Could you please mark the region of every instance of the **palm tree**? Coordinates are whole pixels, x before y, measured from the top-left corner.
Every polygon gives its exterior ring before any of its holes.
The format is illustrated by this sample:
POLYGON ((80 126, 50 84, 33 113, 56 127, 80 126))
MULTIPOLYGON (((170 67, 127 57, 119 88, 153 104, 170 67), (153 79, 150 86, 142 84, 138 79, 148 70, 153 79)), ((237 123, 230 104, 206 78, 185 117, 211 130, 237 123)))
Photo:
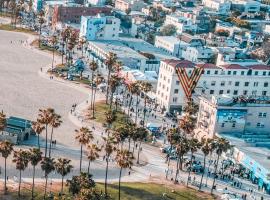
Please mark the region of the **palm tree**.
POLYGON ((71 29, 72 28, 68 27, 64 29, 63 29, 61 33, 62 43, 61 41, 62 47, 62 56, 61 54, 62 60, 62 65, 64 61, 64 59, 63 61, 64 57, 64 51, 65 53, 64 48, 66 47, 67 49, 67 41, 69 37, 71 30, 71 29))
POLYGON ((117 88, 120 84, 121 79, 122 80, 118 75, 114 74, 112 75, 111 75, 109 83, 110 90, 111 94, 110 98, 110 102, 109 106, 111 110, 112 109, 113 97, 114 94, 117 88))
POLYGON ((45 138, 45 157, 47 157, 47 149, 48 133, 48 127, 51 122, 54 111, 54 109, 50 108, 46 108, 48 109, 40 109, 39 112, 37 122, 38 122, 43 125, 45 126, 45 135, 46 133, 45 138))
POLYGON ((61 116, 53 112, 51 114, 51 120, 49 125, 51 126, 51 131, 50 140, 49 153, 49 157, 51 157, 51 154, 52 142, 54 129, 59 127, 62 123, 61 116))
POLYGON ((129 124, 123 124, 125 125, 121 125, 115 129, 113 133, 113 137, 116 139, 118 144, 121 144, 121 149, 122 149, 124 141, 129 137, 129 130, 130 132, 129 127, 130 129, 129 124))
POLYGON ((151 83, 142 81, 139 82, 140 88, 142 91, 143 93, 144 91, 144 103, 143 118, 143 127, 145 127, 145 120, 147 109, 146 111, 147 101, 147 93, 151 91, 152 90, 152 86, 151 83))
POLYGON ((38 164, 42 159, 42 152, 39 150, 41 149, 35 148, 31 149, 29 151, 29 160, 31 164, 33 167, 33 177, 32 186, 32 190, 31 194, 32 200, 34 199, 34 187, 35 173, 35 169, 38 164))
POLYGON ((2 112, 4 111, 0 112, 0 131, 3 132, 6 126, 7 122, 6 115, 2 112))
POLYGON ((52 71, 54 67, 54 61, 55 47, 57 43, 58 42, 57 37, 56 35, 53 35, 50 40, 50 41, 52 45, 53 50, 52 51, 53 55, 52 53, 52 71))
POLYGON ((80 173, 81 171, 82 162, 83 146, 87 145, 90 141, 91 140, 93 139, 92 131, 90 131, 87 127, 83 127, 78 130, 76 128, 75 132, 76 134, 75 138, 80 144, 81 145, 80 150, 80 173))
POLYGON ((95 85, 93 97, 92 106, 92 118, 95 119, 95 100, 97 88, 98 85, 102 83, 103 77, 99 75, 97 75, 94 80, 95 85))
POLYGON ((5 168, 4 171, 5 176, 4 191, 5 195, 7 193, 7 189, 6 182, 7 178, 6 173, 6 161, 8 156, 12 153, 13 149, 13 144, 10 142, 6 140, 4 141, 0 141, 0 152, 5 161, 4 168, 5 168))
POLYGON ((102 150, 95 144, 88 144, 87 147, 87 157, 89 161, 88 166, 88 175, 90 172, 90 164, 93 160, 94 161, 99 158, 99 152, 102 150))
POLYGON ((94 105, 93 101, 94 97, 93 99, 94 87, 94 81, 95 71, 97 70, 98 66, 98 64, 93 60, 89 63, 89 67, 92 72, 91 77, 91 95, 90 110, 91 108, 93 112, 92 113, 92 117, 94 120, 94 112, 93 103, 94 105))
MULTIPOLYGON (((136 82, 134 82, 129 84, 128 83, 127 87, 130 94, 130 97, 128 107, 128 117, 129 115, 133 99, 133 95, 136 94, 138 98, 139 92, 140 94, 140 89, 138 83, 136 82)), ((136 103, 136 109, 137 107, 137 101, 136 103)), ((138 100, 139 99, 135 100, 138 101, 138 100)), ((137 112, 137 109, 136 110, 137 112)))
POLYGON ((201 151, 202 151, 204 155, 203 166, 203 170, 200 182, 199 189, 200 190, 201 190, 203 179, 205 173, 206 163, 206 158, 209 154, 211 150, 211 145, 212 139, 207 139, 207 140, 203 138, 201 142, 202 144, 201 151))
POLYGON ((44 200, 46 199, 47 189, 48 176, 51 172, 55 170, 55 163, 54 158, 44 157, 44 158, 41 162, 41 168, 45 173, 45 182, 44 197, 43 196, 44 200))
POLYGON ((193 162, 193 156, 196 151, 201 147, 201 143, 197 140, 199 139, 193 138, 192 137, 189 141, 189 146, 191 153, 190 161, 190 165, 188 171, 188 176, 187 185, 187 187, 190 179, 190 176, 192 168, 193 162))
POLYGON ((223 152, 227 152, 231 147, 231 146, 228 140, 224 138, 219 138, 217 139, 216 148, 216 153, 218 157, 217 156, 217 161, 215 167, 214 174, 214 178, 211 190, 211 195, 213 192, 213 191, 215 184, 217 169, 219 163, 219 159, 221 155, 223 152))
POLYGON ((103 140, 105 141, 104 151, 105 150, 106 165, 105 176, 105 193, 106 197, 108 195, 107 188, 108 171, 109 162, 109 158, 114 151, 115 149, 114 145, 114 141, 113 138, 112 138, 108 136, 106 139, 104 136, 103 140))
POLYGON ((25 170, 27 168, 29 161, 29 155, 28 151, 20 149, 21 150, 14 151, 14 153, 13 160, 12 160, 16 165, 16 169, 19 170, 19 184, 18 195, 20 198, 21 192, 20 194, 21 188, 21 172, 25 170))
POLYGON ((137 158, 137 164, 141 163, 140 162, 140 158, 141 146, 142 141, 146 139, 148 135, 148 133, 147 129, 143 128, 144 127, 141 127, 137 128, 135 135, 136 133, 137 135, 137 137, 139 141, 138 151, 137 158))
POLYGON ((45 126, 39 122, 37 121, 33 122, 32 123, 32 128, 37 135, 38 139, 38 147, 40 150, 40 135, 45 128, 45 126))
POLYGON ((45 22, 44 16, 45 14, 43 10, 41 10, 40 12, 39 10, 38 16, 39 30, 39 49, 41 46, 41 34, 42 26, 45 22))
POLYGON ((108 104, 109 90, 109 84, 111 76, 112 70, 113 72, 113 67, 115 64, 117 59, 117 55, 111 52, 109 52, 109 53, 106 60, 105 61, 105 65, 106 65, 108 70, 107 81, 106 97, 106 104, 108 104))
MULTIPOLYGON (((112 124, 116 119, 117 116, 116 115, 115 111, 114 111, 108 110, 110 111, 105 112, 106 118, 106 122, 109 129, 111 128, 112 124)), ((109 135, 109 130, 108 133, 109 135)))
POLYGON ((85 37, 81 37, 79 40, 79 45, 80 43, 81 47, 82 52, 81 50, 82 56, 83 59, 83 55, 84 45, 87 41, 85 37))
POLYGON ((120 186, 121 182, 122 169, 130 168, 133 164, 132 159, 133 161, 133 157, 131 153, 127 150, 118 150, 116 157, 116 161, 119 167, 120 167, 119 180, 119 192, 118 190, 119 194, 118 197, 119 197, 118 199, 120 200, 121 199, 120 197, 121 191, 120 193, 121 185, 120 186))
POLYGON ((63 193, 63 189, 64 177, 71 172, 71 171, 73 167, 70 163, 71 161, 71 160, 63 158, 59 158, 55 164, 55 168, 57 172, 58 173, 62 176, 61 185, 61 196, 63 193))

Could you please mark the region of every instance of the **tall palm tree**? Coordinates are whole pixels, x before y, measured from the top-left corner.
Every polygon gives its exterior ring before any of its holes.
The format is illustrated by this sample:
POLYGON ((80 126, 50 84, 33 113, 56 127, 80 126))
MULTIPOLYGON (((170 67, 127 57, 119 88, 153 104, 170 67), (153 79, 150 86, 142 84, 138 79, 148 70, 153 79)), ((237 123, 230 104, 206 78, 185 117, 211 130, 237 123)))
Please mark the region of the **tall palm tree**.
POLYGON ((83 58, 84 45, 87 41, 85 37, 80 37, 79 39, 79 43, 81 47, 81 51, 82 57, 83 58))
POLYGON ((89 67, 92 73, 91 76, 91 95, 90 110, 91 108, 93 112, 92 113, 92 118, 94 118, 94 112, 93 105, 93 101, 94 97, 93 99, 94 89, 94 81, 95 71, 97 70, 98 66, 98 64, 93 60, 89 63, 89 67))
POLYGON ((202 151, 204 155, 203 166, 203 170, 200 182, 199 189, 200 191, 201 189, 204 175, 206 170, 205 171, 206 165, 206 158, 209 154, 211 150, 211 145, 212 139, 207 139, 203 138, 201 142, 202 144, 201 151, 202 151))
POLYGON ((49 151, 49 157, 51 157, 51 154, 52 142, 54 129, 60 127, 60 126, 62 123, 61 116, 57 114, 54 112, 52 112, 51 115, 51 120, 49 125, 51 126, 50 142, 49 151))
POLYGON ((193 138, 192 137, 189 141, 189 145, 191 154, 190 161, 190 165, 188 171, 188 175, 187 186, 188 186, 190 178, 191 170, 192 170, 193 160, 193 156, 196 151, 201 147, 201 143, 197 140, 199 139, 193 138))
POLYGON ((113 132, 113 136, 116 140, 119 145, 121 144, 121 149, 122 149, 124 141, 129 137, 129 125, 127 124, 123 124, 125 125, 121 125, 114 130, 113 132))
POLYGON ((115 64, 117 59, 117 55, 111 52, 110 51, 105 61, 105 65, 106 65, 108 70, 107 81, 106 96, 106 104, 108 104, 109 90, 109 84, 111 76, 111 74, 113 71, 113 67, 115 64))
POLYGON ((29 150, 29 160, 31 164, 33 167, 33 173, 32 188, 31 196, 32 200, 34 199, 34 187, 35 181, 34 183, 35 179, 35 171, 36 167, 38 164, 42 159, 42 153, 39 148, 34 148, 29 150))
POLYGON ((45 14, 43 10, 41 10, 40 12, 39 10, 38 16, 39 30, 39 49, 41 46, 41 36, 42 26, 45 22, 44 16, 45 14))
POLYGON ((133 161, 133 157, 131 153, 127 150, 118 150, 116 157, 116 161, 119 167, 120 167, 119 180, 119 189, 118 193, 119 191, 118 197, 119 197, 118 199, 120 200, 121 199, 120 197, 121 191, 120 193, 121 189, 121 181, 122 169, 130 168, 133 164, 132 159, 133 161))
POLYGON ((53 71, 54 65, 54 59, 55 55, 54 57, 55 53, 55 47, 57 43, 58 42, 57 37, 58 36, 54 35, 50 38, 50 41, 52 45, 53 50, 52 51, 52 67, 51 65, 53 71))
POLYGON ((89 175, 90 172, 90 166, 91 162, 92 162, 99 158, 99 152, 102 150, 95 144, 88 144, 87 147, 87 157, 89 161, 88 165, 88 169, 87 171, 89 175))
POLYGON ((55 164, 55 168, 57 172, 58 173, 60 174, 62 178, 61 183, 61 196, 63 193, 63 189, 64 177, 71 172, 71 171, 73 167, 70 163, 71 161, 71 160, 63 158, 59 158, 56 162, 55 164))
POLYGON ((92 118, 95 119, 95 98, 96 96, 97 86, 101 84, 103 80, 103 77, 101 75, 97 75, 94 80, 95 87, 94 90, 92 105, 92 118))
POLYGON ((7 180, 6 171, 6 161, 9 155, 12 153, 13 149, 13 144, 10 142, 6 140, 4 141, 0 141, 0 152, 5 161, 4 166, 5 181, 4 184, 4 192, 6 195, 7 191, 6 180, 7 180))
POLYGON ((144 127, 141 127, 137 128, 135 135, 136 133, 137 135, 137 137, 139 141, 138 151, 137 158, 137 164, 140 164, 140 159, 141 145, 142 141, 147 139, 148 133, 147 129, 143 128, 144 127))
POLYGON ((7 122, 6 116, 3 112, 2 110, 0 113, 0 131, 3 132, 6 126, 7 122))
POLYGON ((48 109, 40 109, 39 112, 37 122, 38 122, 45 126, 45 135, 46 133, 45 138, 45 157, 47 157, 47 153, 48 133, 48 127, 51 122, 54 111, 54 109, 50 108, 46 108, 48 109))
POLYGON ((151 83, 142 81, 139 82, 140 88, 144 94, 144 103, 143 118, 143 127, 145 127, 145 121, 146 115, 147 109, 146 111, 147 101, 147 93, 151 91, 152 90, 152 86, 151 83))
POLYGON ((45 126, 41 123, 37 121, 33 122, 32 123, 32 128, 37 135, 38 139, 38 147, 40 150, 40 135, 45 128, 45 126))
POLYGON ((47 191, 48 176, 51 172, 55 170, 55 163, 54 158, 44 157, 44 158, 41 162, 41 169, 44 171, 45 175, 45 182, 44 193, 44 197, 43 195, 44 200, 46 199, 47 191))
POLYGON ((13 160, 12 160, 16 165, 16 169, 19 170, 19 184, 18 195, 20 198, 21 194, 21 172, 25 170, 27 168, 29 161, 29 155, 28 151, 20 149, 21 150, 18 150, 14 151, 14 153, 13 160))
POLYGON ((91 140, 93 139, 92 131, 90 131, 87 127, 83 127, 78 130, 76 128, 75 132, 76 134, 75 138, 80 144, 81 145, 80 150, 80 171, 81 173, 82 162, 83 146, 87 145, 90 141, 91 140))
POLYGON ((61 33, 62 43, 61 41, 62 49, 62 55, 61 53, 62 60, 62 65, 64 62, 64 58, 65 50, 63 49, 67 49, 67 41, 69 37, 71 30, 71 29, 72 28, 68 27, 64 29, 63 29, 61 33))
POLYGON ((224 138, 218 138, 217 140, 216 147, 217 161, 215 166, 214 175, 214 179, 212 184, 211 193, 212 195, 214 187, 215 186, 216 176, 218 166, 220 157, 223 152, 227 152, 230 148, 231 150, 231 146, 228 140, 224 138))
MULTIPOLYGON (((136 95, 138 96, 140 92, 140 90, 139 86, 137 82, 135 82, 128 84, 127 87, 130 94, 130 97, 128 105, 128 117, 130 112, 130 111, 133 99, 133 95, 137 94, 136 95)), ((136 101, 138 101, 137 99, 136 101)), ((137 102, 136 103, 137 105, 137 102)))
POLYGON ((111 110, 112 108, 113 100, 113 96, 116 91, 117 87, 119 86, 122 79, 117 75, 116 74, 112 74, 110 78, 109 84, 111 96, 110 97, 110 102, 109 106, 111 110))

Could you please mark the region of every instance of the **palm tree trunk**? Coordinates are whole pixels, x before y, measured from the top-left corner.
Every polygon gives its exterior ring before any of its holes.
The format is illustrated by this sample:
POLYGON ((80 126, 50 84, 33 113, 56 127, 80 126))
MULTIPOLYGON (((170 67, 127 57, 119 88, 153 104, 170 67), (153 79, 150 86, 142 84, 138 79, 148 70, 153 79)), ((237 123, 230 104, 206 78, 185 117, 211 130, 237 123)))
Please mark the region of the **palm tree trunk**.
POLYGON ((7 194, 7 188, 6 183, 7 179, 6 172, 6 157, 5 160, 5 171, 4 169, 5 173, 4 171, 5 175, 5 182, 4 185, 5 183, 4 190, 4 194, 7 194))
POLYGON ((141 145, 141 140, 139 143, 139 147, 137 157, 137 164, 139 164, 140 153, 141 145))
POLYGON ((92 116, 94 120, 95 116, 95 104, 96 90, 97 90, 95 87, 94 92, 93 100, 93 104, 92 107, 93 105, 92 110, 92 116))
POLYGON ((167 169, 166 176, 166 180, 168 178, 169 168, 171 159, 170 158, 169 156, 168 159, 167 169))
POLYGON ((38 147, 40 150, 40 138, 38 133, 37 137, 38 135, 38 147))
POLYGON ((130 135, 129 137, 128 142, 128 151, 130 151, 131 139, 130 135))
POLYGON ((211 194, 213 194, 213 189, 215 184, 216 178, 216 174, 219 161, 219 159, 220 155, 218 153, 217 161, 217 165, 216 163, 214 174, 214 178, 211 190, 211 194))
MULTIPOLYGON (((144 104, 143 117, 143 127, 145 127, 145 123, 146 113, 146 97, 144 97, 144 104)), ((146 94, 145 93, 145 95, 146 95, 146 94)))
POLYGON ((48 175, 45 175, 46 180, 45 178, 45 184, 44 195, 43 199, 45 200, 46 199, 47 189, 48 175))
POLYGON ((210 161, 212 160, 212 154, 211 152, 210 157, 207 170, 207 175, 205 185, 207 188, 208 175, 211 163, 210 161))
POLYGON ((135 124, 137 125, 138 111, 138 100, 139 96, 138 94, 136 98, 136 101, 135 110, 136 108, 135 113, 135 124))
POLYGON ((113 98, 113 92, 111 92, 110 101, 109 107, 111 111, 112 110, 113 98))
POLYGON ((47 144, 48 136, 48 132, 47 128, 48 130, 48 126, 46 123, 46 129, 45 127, 46 132, 45 143, 45 158, 47 158, 47 144))
POLYGON ((20 195, 21 188, 21 170, 19 170, 19 182, 18 195, 20 198, 21 194, 20 195))
POLYGON ((32 186, 31 199, 33 200, 34 198, 34 186, 35 172, 35 166, 33 166, 33 173, 32 186))
POLYGON ((177 159, 177 163, 176 170, 175 178, 174 182, 176 183, 178 179, 179 171, 179 170, 180 156, 180 154, 177 159))
POLYGON ((133 142, 133 146, 132 155, 134 155, 135 145, 135 139, 133 142))
MULTIPOLYGON (((94 88, 93 84, 94 80, 94 73, 92 70, 91 85, 92 83, 91 88, 91 100, 90 109, 93 109, 93 92, 94 88)), ((93 117, 93 116, 92 115, 92 117, 93 117)))
POLYGON ((121 189, 121 184, 120 186, 121 181, 122 167, 120 168, 119 181, 119 188, 118 195, 119 199, 118 197, 119 200, 122 199, 120 197, 121 191, 120 193, 121 189))
POLYGON ((199 187, 199 190, 201 190, 203 179, 205 171, 206 159, 206 155, 205 153, 204 158, 203 170, 202 174, 199 187))
POLYGON ((80 171, 81 173, 82 161, 82 156, 83 146, 81 144, 80 155, 80 171))
POLYGON ((90 172, 90 168, 91 160, 89 158, 88 169, 88 175, 90 172))
POLYGON ((53 131, 53 127, 51 130, 50 140, 49 151, 49 157, 51 157, 51 153, 52 143, 53 131))
POLYGON ((63 40, 62 49, 62 54, 61 56, 62 58, 61 57, 62 63, 63 66, 64 53, 64 42, 63 40))
POLYGON ((107 82, 106 95, 106 104, 108 104, 109 88, 109 83, 111 72, 111 70, 108 71, 107 82))
POLYGON ((128 107, 128 116, 126 120, 128 121, 129 115, 130 117, 130 110, 132 102, 133 97, 132 99, 132 93, 131 95, 128 107))
MULTIPOLYGON (((55 50, 53 49, 52 62, 52 69, 53 71, 54 63, 54 54, 55 50)), ((54 48, 55 48, 55 47, 54 46, 54 48)))
POLYGON ((39 32, 39 49, 41 46, 41 25, 40 23, 39 32))
POLYGON ((189 165, 188 175, 187 186, 188 186, 190 178, 190 176, 192 168, 193 156, 193 152, 191 152, 190 167, 189 165))
POLYGON ((63 194, 63 188, 64 180, 64 176, 62 176, 61 185, 61 197, 63 194))
POLYGON ((108 163, 109 165, 108 161, 108 157, 106 155, 106 165, 105 178, 105 194, 106 198, 108 193, 107 192, 107 186, 108 172, 108 163))

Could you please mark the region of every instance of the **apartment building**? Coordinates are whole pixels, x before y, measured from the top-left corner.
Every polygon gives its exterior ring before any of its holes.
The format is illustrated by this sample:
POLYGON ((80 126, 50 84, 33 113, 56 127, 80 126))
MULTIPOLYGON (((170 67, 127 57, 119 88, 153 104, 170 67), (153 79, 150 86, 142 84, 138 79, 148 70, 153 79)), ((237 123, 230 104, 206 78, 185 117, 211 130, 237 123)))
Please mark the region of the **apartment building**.
POLYGON ((115 8, 125 12, 128 10, 137 11, 141 11, 143 7, 145 7, 146 6, 144 2, 145 1, 139 0, 115 0, 115 8))
POLYGON ((270 96, 270 66, 259 64, 246 66, 242 66, 238 64, 233 64, 218 66, 211 64, 196 64, 190 61, 169 59, 161 61, 160 70, 158 80, 156 96, 157 102, 161 107, 163 109, 170 112, 181 111, 182 107, 185 103, 185 94, 176 73, 176 68, 180 67, 185 69, 188 75, 191 75, 193 69, 197 67, 204 67, 204 72, 200 79, 194 92, 194 97, 201 95, 206 95, 210 97, 212 96, 225 94, 233 96, 233 97, 241 95, 246 96, 264 96, 262 97, 270 96))
POLYGON ((231 1, 223 0, 203 0, 202 2, 205 7, 218 13, 219 14, 224 15, 228 15, 231 7, 231 1))
POLYGON ((117 40, 119 35, 120 23, 120 19, 117 18, 113 16, 106 16, 99 14, 96 16, 82 16, 81 21, 80 36, 84 36, 88 40, 117 40))
POLYGON ((165 20, 164 25, 174 25, 176 27, 178 35, 179 34, 180 34, 187 31, 195 33, 197 30, 197 24, 193 23, 193 20, 189 18, 184 17, 173 14, 169 15, 166 15, 166 19, 165 20))

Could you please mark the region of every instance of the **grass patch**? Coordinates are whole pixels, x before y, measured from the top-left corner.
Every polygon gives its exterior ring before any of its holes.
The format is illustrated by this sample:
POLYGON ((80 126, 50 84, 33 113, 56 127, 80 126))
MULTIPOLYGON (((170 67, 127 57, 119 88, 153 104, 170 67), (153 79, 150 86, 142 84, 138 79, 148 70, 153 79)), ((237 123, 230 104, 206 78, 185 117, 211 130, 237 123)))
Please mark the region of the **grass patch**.
MULTIPOLYGON (((94 121, 95 121, 104 125, 106 124, 106 112, 109 111, 109 105, 107 105, 104 101, 100 101, 95 104, 95 117, 94 121)), ((113 122, 112 127, 114 129, 126 123, 126 119, 128 116, 121 111, 119 110, 120 108, 119 106, 118 111, 116 113, 116 117, 117 117, 115 122, 113 122)))
MULTIPOLYGON (((181 200, 214 200, 215 198, 206 193, 200 192, 196 190, 184 187, 177 188, 173 185, 167 186, 161 184, 149 183, 121 183, 121 200, 181 200), (162 193, 166 193, 165 197, 162 193)), ((109 184, 108 187, 108 192, 112 200, 118 199, 118 184, 109 184)), ((43 200, 43 194, 44 190, 42 185, 37 185, 35 189, 35 200, 43 200)), ((7 195, 5 196, 1 194, 1 199, 6 200, 12 200, 19 199, 17 195, 17 191, 12 191, 7 195)), ((23 187, 22 191, 22 195, 20 199, 24 199, 26 200, 31 199, 31 191, 30 187, 28 188, 23 187)), ((60 190, 60 185, 53 184, 51 188, 48 185, 48 194, 51 190, 57 196, 60 190)), ((67 200, 69 199, 73 200, 74 199, 71 194, 68 193, 67 188, 65 188, 65 196, 63 199, 67 200)), ((104 184, 100 183, 96 183, 96 191, 104 191, 104 184)))
POLYGON ((31 34, 37 34, 33 31, 25 28, 18 27, 14 28, 16 27, 9 25, 11 24, 1 24, 0 26, 0 30, 11 31, 15 32, 19 32, 31 34))

